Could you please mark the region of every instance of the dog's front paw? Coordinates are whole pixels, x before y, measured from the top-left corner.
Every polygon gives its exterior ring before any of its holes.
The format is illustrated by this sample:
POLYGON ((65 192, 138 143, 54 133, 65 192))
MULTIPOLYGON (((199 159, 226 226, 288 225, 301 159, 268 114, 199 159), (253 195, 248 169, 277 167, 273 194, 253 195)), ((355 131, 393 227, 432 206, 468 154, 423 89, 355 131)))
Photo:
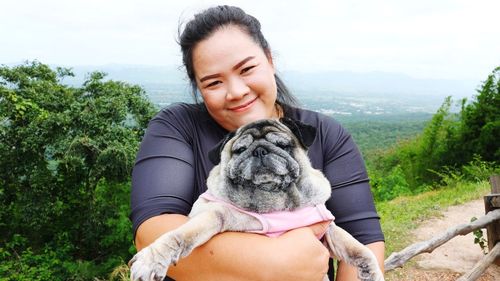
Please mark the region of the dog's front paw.
POLYGON ((158 252, 154 247, 150 246, 143 249, 134 256, 129 262, 131 280, 136 281, 148 281, 152 280, 159 281, 164 280, 169 264, 159 252, 158 252))
POLYGON ((368 265, 370 264, 365 263, 361 263, 358 267, 358 278, 362 281, 384 281, 384 277, 383 274, 380 269, 377 265, 373 266, 368 265))
POLYGON ((159 240, 158 240, 149 246, 143 249, 139 252, 129 261, 129 265, 131 274, 131 280, 136 281, 148 281, 152 280, 156 281, 160 281, 164 279, 170 264, 176 264, 180 257, 183 251, 183 245, 182 240, 176 239, 176 236, 171 235, 159 240))

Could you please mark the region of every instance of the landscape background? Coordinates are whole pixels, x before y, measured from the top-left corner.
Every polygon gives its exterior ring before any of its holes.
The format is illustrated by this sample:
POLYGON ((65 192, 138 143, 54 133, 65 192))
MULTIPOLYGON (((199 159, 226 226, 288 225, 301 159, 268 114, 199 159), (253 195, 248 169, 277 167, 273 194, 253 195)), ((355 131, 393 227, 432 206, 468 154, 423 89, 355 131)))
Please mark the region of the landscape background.
MULTIPOLYGON (((358 145, 364 153, 377 148, 385 148, 396 142, 413 136, 422 131, 424 126, 449 95, 455 102, 452 111, 458 111, 460 102, 463 98, 470 98, 475 95, 481 81, 458 79, 435 79, 415 78, 401 73, 332 71, 314 72, 286 71, 279 73, 293 94, 297 96, 302 107, 324 113, 337 119, 352 133, 358 145)), ((112 79, 137 84, 144 88, 150 100, 160 108, 175 102, 194 102, 189 84, 182 71, 182 67, 168 67, 114 64, 105 66, 82 66, 72 67, 76 77, 67 77, 64 82, 73 85, 80 85, 91 71, 98 70, 107 73, 106 79, 112 79)))
POLYGON ((180 50, 177 42, 178 28, 196 13, 210 6, 221 4, 237 5, 258 18, 272 49, 273 61, 279 73, 305 108, 319 111, 337 118, 352 134, 366 161, 373 193, 386 239, 387 255, 411 243, 411 229, 443 207, 464 202, 485 194, 489 190, 488 176, 500 173, 500 39, 498 35, 500 0, 435 0, 408 1, 392 0, 369 1, 321 0, 302 1, 228 0, 141 1, 131 0, 5 0, 0 7, 0 251, 0 280, 10 281, 27 280, 128 280, 127 262, 135 252, 130 221, 130 177, 138 147, 148 122, 160 108, 174 102, 191 102, 188 84, 182 73, 180 50))
MULTIPOLYGON (((189 101, 186 84, 140 82, 134 73, 123 72, 114 78, 101 71, 94 71, 83 75, 83 80, 70 68, 52 67, 37 61, 27 62, 17 65, 0 67, 0 156, 0 204, 5 207, 0 210, 0 278, 6 280, 127 280, 129 274, 126 262, 137 251, 133 244, 129 202, 131 183, 130 178, 136 153, 149 120, 163 107, 173 102, 189 101)), ((323 85, 315 80, 309 87, 305 81, 292 86, 304 107, 331 115, 344 124, 360 147, 366 161, 373 194, 382 219, 382 227, 386 236, 388 253, 404 245, 408 240, 399 238, 408 233, 414 222, 430 213, 414 207, 410 213, 393 210, 401 198, 416 198, 412 206, 418 207, 430 203, 419 201, 438 197, 420 197, 427 192, 446 194, 451 188, 457 197, 445 197, 439 204, 449 205, 484 193, 488 176, 499 172, 500 146, 500 66, 478 84, 476 95, 454 101, 450 95, 440 100, 436 94, 404 94, 394 91, 372 93, 353 90, 349 93, 334 90, 334 85, 323 85)), ((359 78, 369 81, 369 75, 354 75, 359 78)), ((299 81, 286 76, 287 81, 299 81)), ((358 82, 364 87, 369 83, 358 82)))

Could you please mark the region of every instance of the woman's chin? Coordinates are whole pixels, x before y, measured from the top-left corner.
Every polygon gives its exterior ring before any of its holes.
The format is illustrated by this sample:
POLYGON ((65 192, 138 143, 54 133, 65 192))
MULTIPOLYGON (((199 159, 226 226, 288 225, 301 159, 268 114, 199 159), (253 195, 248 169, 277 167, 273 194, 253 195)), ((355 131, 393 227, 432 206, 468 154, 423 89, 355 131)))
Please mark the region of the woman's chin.
POLYGON ((265 115, 248 115, 250 116, 245 116, 245 117, 240 119, 238 123, 239 126, 237 127, 240 127, 248 124, 259 120, 271 118, 265 115))
POLYGON ((271 114, 267 114, 267 112, 260 110, 250 110, 243 113, 236 113, 232 112, 224 117, 221 123, 224 127, 230 131, 234 130, 240 127, 250 123, 256 121, 264 119, 272 118, 271 114))

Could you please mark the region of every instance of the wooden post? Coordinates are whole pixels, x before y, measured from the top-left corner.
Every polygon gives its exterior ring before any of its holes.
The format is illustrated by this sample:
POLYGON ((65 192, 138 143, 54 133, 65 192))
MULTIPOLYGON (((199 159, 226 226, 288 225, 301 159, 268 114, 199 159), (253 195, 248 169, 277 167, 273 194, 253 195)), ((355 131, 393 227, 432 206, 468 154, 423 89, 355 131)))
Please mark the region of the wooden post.
POLYGON ((498 244, 483 258, 477 263, 471 271, 467 273, 460 277, 457 281, 470 281, 477 280, 486 270, 494 261, 496 257, 497 260, 500 255, 500 243, 496 243, 498 244))
MULTIPOLYGON (((491 190, 491 194, 484 197, 485 209, 485 213, 489 212, 496 209, 500 209, 500 175, 494 175, 490 177, 491 190)), ((500 220, 498 220, 489 224, 486 228, 487 229, 487 233, 488 247, 491 252, 497 242, 500 242, 500 220)), ((495 264, 500 266, 500 258, 496 258, 495 264)))

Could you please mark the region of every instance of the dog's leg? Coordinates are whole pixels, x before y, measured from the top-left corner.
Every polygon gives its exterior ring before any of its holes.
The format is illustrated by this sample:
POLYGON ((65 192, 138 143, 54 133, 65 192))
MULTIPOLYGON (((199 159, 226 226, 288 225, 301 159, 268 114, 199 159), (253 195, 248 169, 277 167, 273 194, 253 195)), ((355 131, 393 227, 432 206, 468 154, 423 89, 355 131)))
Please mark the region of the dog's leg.
POLYGON ((166 233, 161 236, 150 245, 139 252, 133 257, 129 263, 132 280, 163 280, 171 263, 176 264, 179 259, 190 254, 193 249, 203 244, 218 233, 231 230, 235 231, 256 230, 262 227, 259 221, 252 217, 225 207, 217 203, 208 203, 203 205, 205 211, 199 212, 185 223, 176 229, 166 233))
POLYGON ((358 268, 358 278, 362 281, 383 281, 384 278, 374 254, 365 246, 360 243, 347 232, 333 223, 331 223, 325 236, 326 243, 333 256, 358 268))

